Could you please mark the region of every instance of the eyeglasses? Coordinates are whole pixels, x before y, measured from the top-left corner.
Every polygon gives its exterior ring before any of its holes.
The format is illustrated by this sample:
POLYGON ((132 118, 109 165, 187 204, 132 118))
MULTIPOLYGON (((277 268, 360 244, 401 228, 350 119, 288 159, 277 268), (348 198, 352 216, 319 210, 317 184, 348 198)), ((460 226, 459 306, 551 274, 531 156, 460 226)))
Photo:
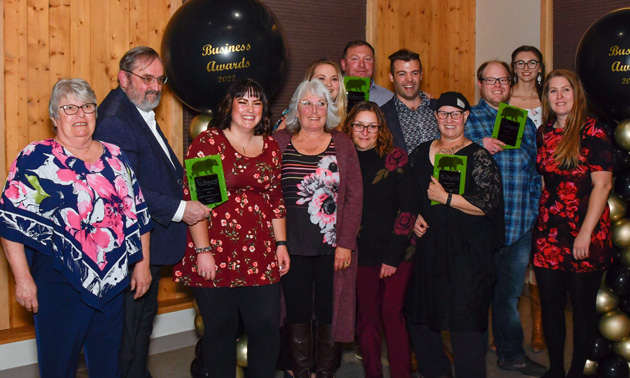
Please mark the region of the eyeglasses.
POLYGON ((462 115, 465 112, 461 111, 453 111, 449 112, 443 111, 437 111, 437 117, 442 120, 443 120, 447 119, 449 115, 451 116, 452 120, 457 120, 461 119, 462 115))
POLYGON ((71 104, 59 106, 59 108, 63 109, 64 113, 67 115, 74 115, 78 113, 80 107, 82 109, 85 114, 91 114, 95 112, 97 108, 97 104, 95 103, 87 103, 83 105, 77 105, 71 104))
POLYGON ((168 78, 164 76, 157 77, 150 75, 141 76, 136 74, 131 71, 124 70, 122 71, 127 72, 142 79, 143 83, 146 85, 151 85, 157 80, 158 85, 163 85, 167 82, 168 78))
POLYGON ((526 65, 531 69, 535 69, 539 64, 540 62, 536 60, 530 60, 528 61, 520 60, 516 62, 514 62, 514 66, 519 69, 523 69, 525 66, 526 65))
POLYGON ((498 81, 500 85, 506 85, 510 83, 510 78, 508 77, 502 77, 498 78, 492 77, 486 77, 488 78, 484 78, 480 81, 482 81, 487 85, 496 85, 494 84, 498 81))
POLYGON ((323 108, 327 107, 327 103, 324 101, 318 101, 314 103, 310 101, 306 100, 302 100, 298 102, 304 106, 304 107, 311 108, 315 105, 318 108, 323 108))
POLYGON ((357 122, 353 123, 351 123, 351 126, 354 132, 363 132, 366 128, 368 132, 369 133, 377 133, 381 127, 382 126, 374 124, 366 125, 357 122))

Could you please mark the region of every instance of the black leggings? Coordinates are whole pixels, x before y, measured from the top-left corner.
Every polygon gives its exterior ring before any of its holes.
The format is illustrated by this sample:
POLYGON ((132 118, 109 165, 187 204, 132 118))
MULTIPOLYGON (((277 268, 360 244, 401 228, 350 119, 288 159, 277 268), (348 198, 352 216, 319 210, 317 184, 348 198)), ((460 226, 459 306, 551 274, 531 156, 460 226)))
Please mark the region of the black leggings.
POLYGON ((573 353, 571 366, 567 377, 582 377, 584 363, 597 335, 598 323, 598 316, 596 310, 596 298, 604 271, 585 273, 575 273, 536 267, 534 267, 540 293, 542 320, 543 330, 547 345, 550 362, 550 372, 555 376, 564 376, 564 348, 566 335, 565 312, 566 296, 568 291, 571 300, 573 320, 573 353))
POLYGON ((285 300, 287 316, 287 322, 291 324, 299 324, 310 322, 313 318, 313 313, 318 321, 325 324, 332 324, 333 285, 334 277, 334 255, 312 256, 301 256, 291 255, 291 269, 281 280, 285 300))

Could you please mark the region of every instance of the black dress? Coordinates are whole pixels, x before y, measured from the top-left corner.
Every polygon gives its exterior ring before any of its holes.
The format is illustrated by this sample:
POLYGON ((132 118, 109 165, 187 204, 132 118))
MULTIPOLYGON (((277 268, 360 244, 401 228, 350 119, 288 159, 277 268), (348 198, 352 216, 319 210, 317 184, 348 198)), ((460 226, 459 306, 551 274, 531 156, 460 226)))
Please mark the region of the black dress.
POLYGON ((485 212, 485 216, 470 215, 442 204, 432 205, 427 196, 427 191, 433 171, 433 166, 429 158, 430 141, 420 145, 412 155, 413 175, 420 205, 419 214, 423 216, 429 226, 425 235, 417 239, 415 272, 409 288, 407 306, 408 318, 411 323, 427 324, 430 328, 457 331, 477 331, 487 329, 489 308, 496 276, 494 257, 505 239, 502 186, 500 171, 494 159, 485 149, 473 143, 458 151, 457 155, 468 156, 464 198, 469 202, 485 212))

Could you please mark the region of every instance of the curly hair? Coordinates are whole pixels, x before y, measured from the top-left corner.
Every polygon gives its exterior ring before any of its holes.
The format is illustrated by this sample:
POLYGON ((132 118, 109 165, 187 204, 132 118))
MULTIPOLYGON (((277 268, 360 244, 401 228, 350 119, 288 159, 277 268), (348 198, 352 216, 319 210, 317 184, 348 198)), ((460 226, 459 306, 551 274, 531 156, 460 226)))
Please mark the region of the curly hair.
POLYGON ((353 107, 343 124, 341 131, 347 134, 354 140, 353 133, 352 124, 360 112, 367 111, 374 113, 377 119, 379 127, 376 144, 375 146, 376 150, 381 157, 388 155, 394 150, 393 137, 386 123, 385 117, 382 111, 376 103, 367 101, 361 101, 353 107))

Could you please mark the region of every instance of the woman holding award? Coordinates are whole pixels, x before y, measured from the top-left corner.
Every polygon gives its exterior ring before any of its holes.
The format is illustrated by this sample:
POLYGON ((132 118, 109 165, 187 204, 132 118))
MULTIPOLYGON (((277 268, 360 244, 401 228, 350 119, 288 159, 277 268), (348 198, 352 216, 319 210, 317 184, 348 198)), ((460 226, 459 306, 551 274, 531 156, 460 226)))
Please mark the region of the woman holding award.
MULTIPOLYGON (((285 228, 285 208, 280 185, 281 155, 277 144, 268 134, 270 130, 268 102, 261 86, 251 79, 242 79, 233 84, 219 106, 217 117, 212 121, 215 127, 202 132, 189 147, 187 158, 197 158, 217 154, 221 156, 228 196, 228 201, 215 207, 208 221, 202 221, 190 227, 189 241, 184 259, 174 267, 173 276, 175 281, 191 287, 204 322, 204 335, 202 345, 204 363, 211 377, 233 377, 236 364, 236 339, 240 313, 248 338, 248 377, 270 378, 274 376, 280 341, 278 330, 280 311, 280 277, 290 271, 285 228)), ((184 184, 184 198, 190 199, 189 184, 187 179, 184 184)))
POLYGON ((419 372, 426 377, 441 377, 451 375, 451 364, 443 350, 440 330, 450 330, 453 349, 455 369, 458 377, 485 377, 485 339, 482 332, 488 327, 488 310, 492 296, 492 287, 495 280, 494 256, 503 242, 504 232, 503 197, 500 170, 492 157, 485 149, 465 138, 464 127, 470 112, 470 105, 462 93, 446 92, 437 99, 435 112, 440 132, 440 139, 421 144, 412 155, 412 175, 416 183, 417 197, 421 207, 414 228, 417 238, 415 273, 410 284, 407 303, 408 325, 418 361, 419 372))

